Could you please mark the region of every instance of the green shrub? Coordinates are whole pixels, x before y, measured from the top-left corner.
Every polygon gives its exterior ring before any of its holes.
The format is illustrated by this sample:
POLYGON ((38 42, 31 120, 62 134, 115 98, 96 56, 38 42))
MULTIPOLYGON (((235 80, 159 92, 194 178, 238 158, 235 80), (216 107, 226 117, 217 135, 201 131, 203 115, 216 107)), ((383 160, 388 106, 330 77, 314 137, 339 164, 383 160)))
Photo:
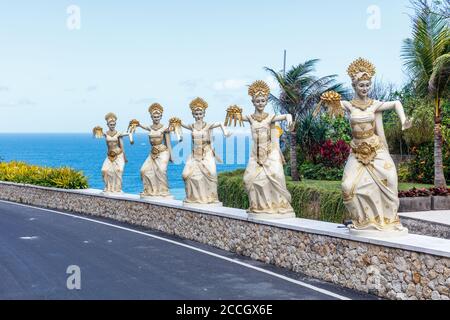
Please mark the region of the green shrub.
POLYGON ((330 180, 328 181, 340 180, 342 179, 344 168, 335 168, 327 167, 323 164, 304 163, 299 167, 299 171, 303 178, 307 179, 316 180, 330 180))
POLYGON ((17 162, 13 161, 8 163, 4 162, 0 162, 0 181, 4 181, 11 182, 28 184, 65 189, 84 189, 88 187, 87 179, 82 172, 73 169, 68 167, 55 168, 43 167, 32 165, 22 162, 17 162))
MULTIPOLYGON (((432 184, 434 181, 434 147, 433 142, 429 142, 431 143, 424 144, 412 149, 412 154, 415 155, 415 158, 407 163, 408 168, 410 176, 408 181, 412 181, 422 183, 428 183, 432 184)), ((450 178, 450 151, 448 147, 444 146, 443 149, 443 160, 444 174, 448 182, 450 178)))
POLYGON ((410 170, 409 165, 408 163, 403 162, 399 164, 398 171, 398 181, 401 182, 408 182, 412 180, 411 178, 411 174, 410 170))

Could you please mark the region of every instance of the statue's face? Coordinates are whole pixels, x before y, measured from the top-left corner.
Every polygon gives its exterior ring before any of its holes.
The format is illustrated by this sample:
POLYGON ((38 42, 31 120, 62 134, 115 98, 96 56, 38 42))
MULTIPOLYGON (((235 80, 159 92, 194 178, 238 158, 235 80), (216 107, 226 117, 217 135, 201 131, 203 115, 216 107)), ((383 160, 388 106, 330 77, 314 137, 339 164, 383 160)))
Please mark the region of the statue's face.
POLYGON ((369 93, 371 88, 371 84, 372 84, 370 80, 359 80, 361 81, 357 81, 356 84, 353 84, 353 87, 355 91, 359 97, 363 98, 367 97, 369 93))
POLYGON ((114 131, 116 127, 116 121, 109 121, 107 124, 108 127, 110 131, 114 131))
POLYGON ((195 109, 192 113, 195 120, 198 121, 203 119, 205 114, 205 112, 201 109, 195 109))
POLYGON ((156 124, 156 125, 160 123, 162 116, 162 114, 158 112, 155 112, 151 114, 151 118, 152 118, 154 124, 156 124))
POLYGON ((256 109, 260 112, 264 111, 265 108, 268 102, 267 99, 267 97, 263 96, 258 96, 254 98, 253 97, 252 102, 256 109))

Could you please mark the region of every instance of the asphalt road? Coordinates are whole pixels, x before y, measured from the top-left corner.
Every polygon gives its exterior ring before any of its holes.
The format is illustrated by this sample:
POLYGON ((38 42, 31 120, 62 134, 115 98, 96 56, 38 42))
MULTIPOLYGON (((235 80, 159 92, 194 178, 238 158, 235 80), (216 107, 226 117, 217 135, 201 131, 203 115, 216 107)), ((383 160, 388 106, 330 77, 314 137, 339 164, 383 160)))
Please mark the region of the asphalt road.
POLYGON ((374 297, 299 275, 295 273, 261 263, 221 250, 161 233, 141 229, 113 221, 52 211, 0 201, 0 299, 188 299, 249 299, 253 300, 292 299, 374 299, 374 297), (65 273, 71 264, 80 267, 80 289, 67 289, 67 278, 74 274, 65 273))

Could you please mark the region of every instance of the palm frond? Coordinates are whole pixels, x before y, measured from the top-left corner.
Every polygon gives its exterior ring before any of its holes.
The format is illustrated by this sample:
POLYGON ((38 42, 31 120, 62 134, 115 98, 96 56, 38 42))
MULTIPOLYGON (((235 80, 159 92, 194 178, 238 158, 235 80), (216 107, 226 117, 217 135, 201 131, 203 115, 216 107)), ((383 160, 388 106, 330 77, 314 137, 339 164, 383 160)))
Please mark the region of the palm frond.
POLYGON ((450 53, 447 53, 437 58, 434 64, 433 71, 429 83, 429 88, 430 94, 437 97, 448 96, 450 91, 449 87, 450 73, 450 53))
POLYGON ((404 65, 409 73, 411 78, 414 79, 416 89, 418 94, 424 97, 428 95, 429 81, 433 72, 434 64, 437 58, 448 51, 450 34, 448 24, 444 18, 431 12, 425 1, 414 1, 416 11, 416 15, 412 19, 412 37, 408 39, 404 40, 402 48, 401 55, 404 61, 404 65))

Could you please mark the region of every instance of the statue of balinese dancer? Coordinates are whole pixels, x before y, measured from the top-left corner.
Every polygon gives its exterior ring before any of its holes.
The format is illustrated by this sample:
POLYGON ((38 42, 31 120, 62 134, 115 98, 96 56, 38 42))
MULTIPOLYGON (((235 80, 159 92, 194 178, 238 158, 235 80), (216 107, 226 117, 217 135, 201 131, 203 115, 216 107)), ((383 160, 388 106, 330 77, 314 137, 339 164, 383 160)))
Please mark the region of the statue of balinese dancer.
POLYGON ((382 114, 385 111, 394 109, 400 119, 403 131, 411 126, 411 121, 407 119, 402 105, 400 101, 390 101, 384 102, 371 99, 369 95, 372 85, 372 79, 375 74, 375 68, 369 61, 359 58, 349 66, 348 71, 354 91, 354 98, 350 101, 341 101, 340 95, 332 91, 322 94, 321 104, 325 104, 332 115, 347 113, 352 129, 351 153, 345 167, 342 182, 342 191, 344 203, 352 218, 352 222, 349 226, 351 233, 366 235, 388 234, 393 235, 404 234, 409 231, 401 225, 398 213, 399 204, 398 191, 398 178, 396 168, 390 155, 384 132, 382 114))
POLYGON ((122 193, 122 179, 125 163, 127 162, 124 150, 123 137, 128 136, 133 145, 133 137, 132 133, 122 133, 117 131, 116 128, 117 116, 111 112, 104 116, 109 130, 105 133, 103 133, 103 128, 98 126, 93 129, 93 133, 96 138, 105 138, 107 146, 107 156, 104 162, 101 170, 104 183, 104 193, 122 193))

